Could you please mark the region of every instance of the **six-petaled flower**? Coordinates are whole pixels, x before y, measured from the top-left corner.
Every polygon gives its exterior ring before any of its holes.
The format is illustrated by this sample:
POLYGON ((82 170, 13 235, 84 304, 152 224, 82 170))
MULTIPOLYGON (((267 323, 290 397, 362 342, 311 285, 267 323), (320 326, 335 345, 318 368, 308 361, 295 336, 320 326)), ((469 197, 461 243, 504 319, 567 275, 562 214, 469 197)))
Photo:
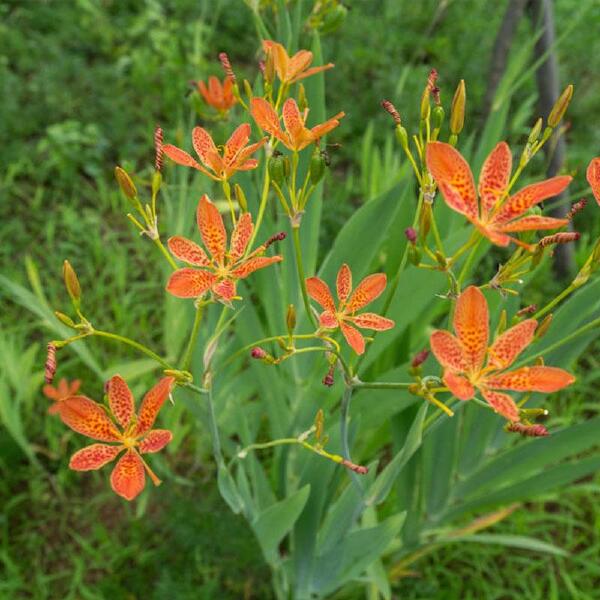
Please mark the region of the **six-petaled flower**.
POLYGON ((163 152, 172 160, 180 165, 195 168, 215 181, 226 181, 238 171, 252 170, 258 166, 258 160, 250 157, 267 141, 266 137, 253 144, 248 145, 251 132, 251 128, 248 123, 244 123, 235 130, 226 143, 221 153, 215 144, 210 133, 201 127, 195 127, 192 132, 192 143, 195 151, 199 157, 202 164, 198 163, 192 156, 183 150, 171 144, 163 145, 163 152))
POLYGON ((236 99, 233 93, 233 82, 229 77, 225 77, 223 84, 215 75, 208 78, 208 85, 202 81, 197 82, 198 90, 207 104, 223 114, 227 113, 236 103, 236 99))
POLYGON ((352 324, 364 329, 384 331, 394 327, 394 321, 374 313, 366 313, 356 314, 357 311, 374 301, 384 290, 386 286, 386 275, 382 273, 367 275, 352 292, 352 275, 349 266, 344 263, 339 270, 336 282, 336 288, 339 304, 336 308, 329 286, 319 277, 311 277, 306 280, 307 292, 324 310, 319 317, 319 323, 322 328, 329 329, 335 329, 340 328, 347 342, 357 354, 363 354, 365 349, 365 341, 362 335, 352 324))
POLYGON ((198 298, 211 290, 219 300, 229 304, 236 294, 236 281, 245 278, 257 270, 281 261, 282 256, 262 257, 268 246, 267 242, 246 256, 246 251, 254 229, 251 213, 245 213, 240 216, 231 236, 229 248, 227 250, 227 236, 223 220, 217 208, 210 200, 207 195, 203 195, 199 202, 197 210, 197 222, 201 237, 208 252, 192 241, 182 236, 171 237, 168 241, 169 250, 177 259, 199 268, 186 267, 175 271, 171 276, 166 288, 173 295, 182 298, 198 298))
POLYGON ((568 219, 551 218, 539 215, 526 215, 528 210, 542 201, 557 195, 564 191, 572 179, 570 176, 559 176, 526 186, 514 195, 508 197, 508 189, 512 165, 512 158, 509 146, 504 141, 497 144, 485 161, 480 174, 478 189, 479 198, 478 202, 473 175, 467 162, 457 150, 448 144, 440 142, 432 142, 427 145, 426 156, 427 167, 449 207, 465 216, 493 243, 500 246, 506 246, 512 241, 531 250, 530 246, 508 234, 527 231, 553 229, 568 225, 568 219))
POLYGON ((288 54, 285 48, 279 43, 269 40, 263 40, 263 48, 267 56, 267 61, 272 61, 274 69, 283 84, 291 84, 305 78, 328 69, 334 67, 334 63, 329 63, 325 65, 309 68, 313 60, 313 53, 306 50, 300 50, 291 57, 288 54))
POLYGON ((259 127, 279 140, 289 149, 293 151, 299 151, 318 140, 339 125, 339 120, 345 116, 345 112, 340 112, 325 122, 309 129, 305 125, 308 114, 308 108, 301 113, 295 100, 290 98, 284 103, 282 112, 285 131, 281 128, 279 117, 273 107, 263 98, 252 98, 251 107, 251 113, 259 127))
POLYGON ((140 455, 158 452, 172 440, 171 431, 152 428, 159 411, 170 393, 175 381, 174 377, 166 377, 160 380, 144 397, 136 415, 133 395, 126 383, 118 374, 108 381, 108 401, 111 414, 100 404, 85 396, 72 396, 62 401, 60 415, 63 422, 75 431, 99 442, 83 448, 72 456, 69 465, 71 469, 79 471, 97 470, 115 459, 123 452, 112 472, 110 479, 112 489, 126 500, 133 500, 145 487, 145 470, 156 486, 162 483, 140 455))
POLYGON ((453 395, 462 400, 473 399, 477 389, 495 411, 511 422, 519 422, 519 410, 511 396, 497 390, 510 390, 520 392, 555 392, 571 384, 576 379, 569 373, 556 367, 540 366, 525 366, 511 371, 507 370, 533 339, 537 324, 535 319, 523 320, 497 337, 489 348, 489 321, 487 300, 479 288, 470 285, 457 299, 453 322, 456 335, 444 330, 433 331, 430 338, 431 350, 444 369, 443 380, 453 395))
POLYGON ((74 380, 69 382, 64 378, 62 378, 56 387, 49 384, 44 385, 43 389, 43 393, 53 402, 48 409, 48 414, 55 414, 59 413, 63 405, 64 401, 77 393, 81 384, 80 380, 74 380))

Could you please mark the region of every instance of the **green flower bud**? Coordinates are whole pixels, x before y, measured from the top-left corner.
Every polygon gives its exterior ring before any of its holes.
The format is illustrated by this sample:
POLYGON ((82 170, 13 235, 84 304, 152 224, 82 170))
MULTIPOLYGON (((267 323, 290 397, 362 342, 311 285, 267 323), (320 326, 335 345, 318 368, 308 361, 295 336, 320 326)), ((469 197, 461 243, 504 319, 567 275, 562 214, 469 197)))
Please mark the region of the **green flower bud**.
POLYGON ((548 118, 548 126, 552 128, 556 127, 562 119, 569 105, 572 98, 574 89, 572 85, 568 85, 562 93, 554 105, 548 118))
POLYGON ((314 185, 318 184, 324 176, 326 167, 326 158, 323 152, 317 149, 316 148, 311 157, 309 169, 311 183, 314 185))
POLYGON ((466 89, 464 80, 461 80, 458 85, 452 102, 450 120, 450 130, 453 135, 457 135, 461 133, 464 125, 466 98, 466 89))
POLYGON ((115 176, 119 185, 121 190, 126 197, 131 200, 136 199, 138 194, 136 188, 131 178, 125 170, 117 166, 115 169, 115 176))
POLYGON ((77 276, 73 268, 70 264, 68 260, 65 260, 63 264, 63 276, 66 288, 76 310, 79 308, 81 296, 81 287, 77 276))

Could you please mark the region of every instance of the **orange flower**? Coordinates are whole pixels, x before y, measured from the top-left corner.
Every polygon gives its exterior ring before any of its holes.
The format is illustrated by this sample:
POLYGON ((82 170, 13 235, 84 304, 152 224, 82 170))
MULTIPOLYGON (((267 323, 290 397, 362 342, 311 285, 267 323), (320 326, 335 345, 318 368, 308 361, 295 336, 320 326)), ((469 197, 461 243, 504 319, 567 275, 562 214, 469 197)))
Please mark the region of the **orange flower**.
POLYGON ((225 77, 223 84, 215 75, 208 78, 208 87, 202 80, 197 83, 198 90, 207 104, 222 113, 226 113, 236 103, 236 99, 233 93, 233 82, 229 77, 225 77))
POLYGON ((227 236, 223 220, 217 208, 205 193, 200 200, 197 209, 197 223, 204 244, 210 254, 210 258, 202 248, 187 238, 180 236, 171 237, 168 241, 169 250, 178 259, 200 268, 182 268, 172 273, 166 288, 173 295, 182 298, 199 298, 210 290, 223 301, 229 304, 236 294, 236 281, 245 278, 255 271, 282 260, 281 256, 266 257, 261 255, 275 239, 271 239, 246 257, 244 256, 254 228, 251 213, 242 214, 235 227, 231 237, 229 251, 227 252, 227 236))
POLYGON ((594 196, 599 206, 600 204, 600 156, 592 159, 588 166, 586 174, 587 180, 591 187, 594 196))
POLYGON ((386 286, 386 275, 382 273, 372 274, 364 278, 352 293, 352 275, 349 266, 344 263, 339 270, 336 282, 336 288, 339 305, 337 309, 328 285, 318 277, 311 277, 306 280, 308 294, 320 305, 325 309, 319 320, 321 328, 332 329, 340 328, 347 342, 357 354, 363 354, 365 349, 365 341, 361 333, 348 323, 352 323, 361 328, 379 331, 385 331, 395 326, 394 321, 373 313, 363 313, 355 316, 355 312, 372 302, 381 295, 386 286))
POLYGON ((519 421, 519 409, 510 396, 496 390, 510 390, 522 392, 554 392, 571 384, 575 379, 571 374, 559 368, 542 366, 522 367, 512 371, 505 371, 532 341, 537 324, 536 319, 526 319, 506 331, 495 339, 488 349, 489 330, 488 304, 483 294, 476 286, 470 286, 458 297, 453 323, 456 336, 447 331, 441 330, 434 331, 430 338, 431 349, 444 370, 443 380, 452 393, 461 400, 470 400, 478 389, 483 397, 496 412, 512 422, 519 421), (487 365, 483 366, 487 355, 487 365))
POLYGON ((142 458, 141 454, 158 452, 172 440, 171 431, 160 429, 152 429, 158 412, 169 395, 175 381, 174 377, 164 377, 146 394, 136 416, 133 396, 127 384, 119 375, 114 375, 107 384, 110 413, 103 406, 84 396, 73 396, 62 401, 60 415, 64 423, 77 432, 101 442, 112 442, 116 444, 96 443, 81 449, 72 456, 69 465, 71 469, 79 471, 97 470, 115 459, 121 452, 125 451, 117 463, 111 474, 111 487, 119 495, 131 501, 145 488, 145 470, 156 486, 162 483, 142 458))
POLYGON ((345 116, 344 112, 339 113, 325 122, 310 129, 306 128, 305 124, 308 113, 308 108, 301 114, 295 100, 289 99, 283 104, 283 119, 285 131, 281 128, 278 115, 273 108, 264 98, 252 98, 251 107, 251 113, 257 124, 264 130, 279 140, 289 149, 293 151, 299 151, 322 137, 339 125, 339 120, 345 116))
POLYGON ((218 150, 210 134, 204 129, 200 127, 195 127, 192 132, 192 140, 193 146, 201 161, 202 165, 186 152, 171 144, 163 145, 163 152, 176 163, 181 165, 195 168, 214 180, 221 181, 227 180, 237 171, 251 170, 258 166, 258 161, 249 157, 259 149, 267 141, 266 137, 251 145, 247 145, 251 131, 250 124, 244 123, 235 130, 225 145, 222 154, 218 150), (212 174, 206 169, 212 170, 212 174))
POLYGON ((272 60, 276 73, 283 84, 291 84, 320 72, 335 67, 332 62, 322 66, 309 68, 313 60, 313 53, 306 50, 300 50, 294 56, 290 57, 284 47, 279 43, 269 40, 263 40, 263 49, 267 56, 267 61, 272 60))
POLYGON ((74 380, 70 383, 64 378, 62 378, 56 387, 49 384, 44 385, 43 392, 53 403, 48 410, 48 414, 55 414, 60 412, 63 401, 70 397, 75 395, 79 389, 81 384, 80 380, 74 380))
POLYGON ((478 201, 472 172, 468 164, 459 152, 450 145, 442 142, 432 142, 427 145, 426 156, 427 167, 437 184, 445 200, 449 207, 465 216, 493 243, 500 246, 506 246, 512 241, 531 250, 530 246, 508 234, 517 232, 553 229, 567 225, 569 220, 533 215, 523 216, 531 207, 548 198, 558 195, 567 187, 572 178, 568 176, 559 176, 527 186, 515 194, 503 200, 506 195, 512 167, 512 158, 509 146, 504 142, 499 143, 488 156, 481 170, 478 189, 479 197, 478 201))

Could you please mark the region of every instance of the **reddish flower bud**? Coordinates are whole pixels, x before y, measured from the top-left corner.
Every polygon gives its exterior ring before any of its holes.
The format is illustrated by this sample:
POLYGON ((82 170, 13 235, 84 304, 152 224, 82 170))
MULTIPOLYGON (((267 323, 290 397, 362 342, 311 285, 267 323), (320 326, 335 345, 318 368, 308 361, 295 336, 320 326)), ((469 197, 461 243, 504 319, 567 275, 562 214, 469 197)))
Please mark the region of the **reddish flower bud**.
POLYGON ((252 348, 251 353, 252 358, 259 359, 264 359, 268 356, 267 352, 263 349, 259 347, 256 347, 252 348))
POLYGON ((417 233, 415 229, 411 227, 407 227, 404 232, 407 239, 411 244, 415 244, 417 239, 417 233))
POLYGON ((331 366, 322 381, 323 385, 329 387, 333 386, 334 382, 334 368, 335 367, 331 366))
POLYGON ((429 350, 425 349, 416 354, 413 358, 411 365, 413 368, 417 368, 425 362, 429 355, 429 350))
POLYGON ((388 100, 385 99, 381 101, 381 105, 383 109, 391 115, 396 125, 401 125, 401 118, 399 113, 393 104, 388 100))
POLYGON ((580 238, 580 232, 561 232, 552 235, 543 237, 538 243, 541 248, 547 247, 547 246, 555 244, 564 244, 576 241, 580 238))
POLYGON ((155 129, 154 137, 155 153, 155 170, 159 172, 162 170, 163 162, 163 129, 158 125, 155 129))
POLYGON ((219 54, 219 59, 221 63, 223 69, 227 77, 232 80, 233 83, 236 84, 236 78, 231 66, 228 56, 224 51, 219 54))
POLYGON ((52 384, 56 371, 57 367, 56 354, 57 348, 54 343, 50 342, 47 346, 47 356, 45 366, 45 384, 52 384))

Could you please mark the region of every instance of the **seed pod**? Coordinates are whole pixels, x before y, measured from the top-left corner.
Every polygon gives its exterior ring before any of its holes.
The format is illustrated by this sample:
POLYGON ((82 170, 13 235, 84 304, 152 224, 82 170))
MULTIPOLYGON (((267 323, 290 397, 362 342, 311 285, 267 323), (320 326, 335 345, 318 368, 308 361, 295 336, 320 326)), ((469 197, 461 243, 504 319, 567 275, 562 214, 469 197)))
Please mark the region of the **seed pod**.
POLYGON ((285 182, 287 178, 286 173, 285 163, 286 159, 280 152, 275 152, 269 161, 268 166, 269 174, 271 178, 278 186, 282 186, 285 182))
POLYGON ((115 176, 119 185, 121 190, 126 197, 131 200, 135 199, 138 195, 137 190, 131 178, 125 170, 117 166, 115 169, 115 176))
POLYGON ((556 127, 562 119, 569 105, 572 98, 574 89, 572 83, 566 87, 554 105, 548 117, 548 126, 552 128, 556 127))
POLYGON ((433 114, 433 123, 434 129, 439 130, 442 126, 445 115, 445 111, 441 105, 439 106, 435 106, 432 112, 433 114))
POLYGON ((450 130, 453 135, 457 135, 460 134, 464 126, 466 98, 466 89, 464 80, 461 80, 458 85, 452 102, 450 120, 450 130))
POLYGON ((324 155, 319 149, 315 149, 311 157, 309 169, 311 183, 314 185, 318 184, 324 176, 326 167, 326 160, 324 155))
POLYGON ((81 287, 77 276, 73 268, 70 264, 68 260, 65 260, 63 264, 63 276, 66 289, 76 309, 79 308, 81 296, 81 287))

